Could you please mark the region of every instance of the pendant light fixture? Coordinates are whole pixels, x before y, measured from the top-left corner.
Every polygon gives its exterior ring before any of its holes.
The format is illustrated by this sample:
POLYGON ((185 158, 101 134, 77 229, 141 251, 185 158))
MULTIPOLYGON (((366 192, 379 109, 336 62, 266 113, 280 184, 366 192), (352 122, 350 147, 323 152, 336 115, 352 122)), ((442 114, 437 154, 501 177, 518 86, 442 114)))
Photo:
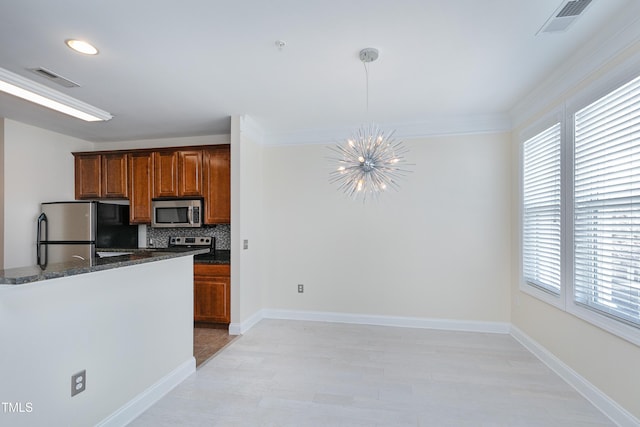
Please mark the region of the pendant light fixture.
MULTIPOLYGON (((404 156, 408 151, 401 142, 394 138, 394 131, 386 133, 375 123, 371 122, 367 125, 363 125, 345 142, 329 148, 334 154, 330 159, 334 167, 330 175, 330 183, 334 184, 349 197, 355 199, 362 198, 363 203, 369 198, 378 197, 380 193, 390 188, 399 189, 398 180, 410 172, 402 167, 409 165, 405 162, 404 156)), ((367 113, 369 101, 368 80, 368 64, 376 60, 380 54, 376 48, 367 48, 360 51, 359 57, 365 68, 367 113)))

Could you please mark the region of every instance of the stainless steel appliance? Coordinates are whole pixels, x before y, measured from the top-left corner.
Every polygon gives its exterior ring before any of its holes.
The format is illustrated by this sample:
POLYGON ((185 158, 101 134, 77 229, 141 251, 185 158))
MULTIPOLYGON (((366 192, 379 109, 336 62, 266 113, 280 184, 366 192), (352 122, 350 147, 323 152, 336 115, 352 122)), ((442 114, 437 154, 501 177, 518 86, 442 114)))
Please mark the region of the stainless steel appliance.
POLYGON ((38 218, 37 225, 37 262, 43 268, 49 263, 54 263, 70 261, 76 259, 87 260, 95 256, 96 248, 138 248, 138 226, 129 224, 129 206, 91 201, 74 201, 70 202, 61 202, 41 203, 42 212, 38 218))
POLYGON ((161 228, 188 227, 202 227, 202 199, 154 199, 152 202, 152 227, 161 228))
POLYGON ((196 248, 207 248, 211 251, 215 251, 215 238, 210 236, 170 236, 168 246, 169 248, 178 249, 183 248, 187 249, 196 248))
POLYGON ((215 237, 207 236, 170 236, 168 246, 171 250, 191 249, 195 248, 202 249, 209 249, 209 253, 195 255, 193 259, 206 259, 214 257, 215 251, 215 237))

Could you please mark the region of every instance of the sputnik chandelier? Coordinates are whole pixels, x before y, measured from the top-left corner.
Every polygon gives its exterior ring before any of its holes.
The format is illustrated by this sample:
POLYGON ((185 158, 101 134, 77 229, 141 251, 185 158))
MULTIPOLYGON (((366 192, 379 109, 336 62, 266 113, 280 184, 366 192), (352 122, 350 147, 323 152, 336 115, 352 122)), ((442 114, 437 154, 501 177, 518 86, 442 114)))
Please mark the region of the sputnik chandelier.
MULTIPOLYGON (((394 139, 392 131, 387 134, 379 128, 379 126, 372 122, 367 125, 362 125, 346 142, 329 148, 335 154, 330 160, 335 168, 330 173, 330 183, 338 185, 338 189, 348 196, 354 199, 362 198, 363 203, 369 198, 378 197, 380 193, 390 188, 399 189, 398 180, 410 172, 404 166, 409 166, 405 161, 404 155, 408 152, 401 141, 394 139)), ((368 114, 368 71, 367 64, 374 61, 378 58, 378 50, 373 48, 367 48, 360 51, 359 56, 364 65, 366 77, 367 107, 368 114)))

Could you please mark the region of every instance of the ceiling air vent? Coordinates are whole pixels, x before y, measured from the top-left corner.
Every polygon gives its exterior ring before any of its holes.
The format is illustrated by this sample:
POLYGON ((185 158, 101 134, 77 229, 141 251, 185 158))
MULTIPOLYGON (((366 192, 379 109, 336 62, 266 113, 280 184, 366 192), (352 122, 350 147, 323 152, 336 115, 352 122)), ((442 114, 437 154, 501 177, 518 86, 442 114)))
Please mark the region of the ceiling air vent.
POLYGON ((558 33, 566 31, 577 19, 585 10, 592 0, 564 0, 561 4, 536 34, 537 35, 543 33, 558 33))
POLYGON ((80 85, 53 72, 49 70, 42 67, 32 68, 28 70, 36 74, 60 85, 69 88, 75 87, 79 87, 80 85))

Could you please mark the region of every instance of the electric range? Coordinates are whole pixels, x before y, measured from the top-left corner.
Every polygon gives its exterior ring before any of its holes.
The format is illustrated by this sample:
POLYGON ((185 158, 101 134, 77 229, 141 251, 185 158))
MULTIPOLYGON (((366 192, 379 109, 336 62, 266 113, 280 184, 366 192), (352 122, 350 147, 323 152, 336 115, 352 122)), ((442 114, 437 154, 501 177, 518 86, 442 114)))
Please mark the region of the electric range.
POLYGON ((215 237, 207 236, 170 236, 169 241, 168 248, 175 250, 207 249, 209 249, 209 253, 199 254, 194 256, 194 259, 208 259, 215 256, 215 237))

